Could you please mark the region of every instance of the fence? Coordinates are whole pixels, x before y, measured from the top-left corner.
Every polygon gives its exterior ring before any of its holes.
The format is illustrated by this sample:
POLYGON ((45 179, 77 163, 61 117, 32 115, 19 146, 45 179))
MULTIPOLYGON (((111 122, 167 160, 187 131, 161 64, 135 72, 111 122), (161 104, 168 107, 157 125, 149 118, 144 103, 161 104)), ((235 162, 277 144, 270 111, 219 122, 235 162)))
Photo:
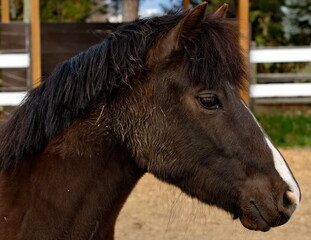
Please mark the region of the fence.
MULTIPOLYGON (((32 87, 31 74, 30 70, 31 60, 29 52, 29 24, 25 23, 20 23, 12 22, 10 23, 0 23, 0 69, 2 69, 2 85, 0 95, 0 106, 14 106, 18 105, 26 94, 26 91, 32 87)), ((116 29, 121 24, 95 23, 41 23, 41 35, 42 45, 41 43, 42 74, 43 78, 47 77, 55 67, 59 63, 73 56, 82 51, 86 50, 91 46, 99 42, 110 32, 116 29)))
POLYGON ((7 106, 18 105, 25 95, 27 90, 30 88, 31 84, 30 57, 30 53, 29 28, 30 28, 29 24, 25 23, 13 22, 15 23, 0 23, 0 69, 2 69, 1 74, 1 90, 5 92, 0 92, 0 106, 6 106, 4 110, 6 111, 11 108, 7 106))
MULTIPOLYGON (((300 104, 311 103, 311 74, 301 74, 284 73, 280 74, 253 74, 253 81, 250 88, 250 96, 256 104, 300 104)), ((311 62, 311 47, 286 47, 270 48, 266 47, 264 48, 256 48, 251 50, 250 55, 250 62, 254 64, 261 63, 270 63, 293 62, 311 62)))
POLYGON ((30 52, 29 29, 29 24, 25 23, 19 23, 15 22, 13 23, 0 23, 0 68, 2 69, 2 73, 1 77, 2 81, 2 91, 25 91, 30 85, 30 57, 29 50, 30 52))

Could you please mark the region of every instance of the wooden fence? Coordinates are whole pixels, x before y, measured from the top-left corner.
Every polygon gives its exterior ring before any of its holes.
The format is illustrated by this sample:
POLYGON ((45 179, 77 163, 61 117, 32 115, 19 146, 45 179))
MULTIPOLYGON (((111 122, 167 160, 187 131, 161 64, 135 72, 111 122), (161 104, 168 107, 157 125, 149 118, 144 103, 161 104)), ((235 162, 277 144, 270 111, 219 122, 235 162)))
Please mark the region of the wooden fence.
MULTIPOLYGON (((26 23, 13 22, 9 23, 0 23, 0 67, 1 71, 0 94, 0 106, 15 106, 19 104, 21 99, 25 96, 27 90, 31 89, 32 85, 31 74, 31 67, 29 32, 30 25, 26 23)), ((41 23, 41 65, 43 78, 49 75, 56 65, 82 51, 86 50, 91 46, 99 42, 109 33, 115 30, 121 24, 95 23, 41 23)))
POLYGON ((2 91, 24 91, 32 85, 29 81, 30 77, 30 61, 29 48, 30 50, 29 41, 29 24, 23 23, 18 23, 14 22, 12 23, 0 23, 0 67, 2 70, 1 75, 2 83, 2 91))
MULTIPOLYGON (((294 73, 256 74, 256 71, 253 71, 252 82, 250 89, 250 96, 255 104, 311 104, 311 74, 294 73)), ((270 63, 293 62, 311 62, 311 47, 282 47, 272 48, 266 47, 264 48, 256 48, 251 50, 250 55, 250 61, 254 66, 258 63, 270 63)))
POLYGON ((102 41, 107 34, 115 30, 121 24, 101 23, 41 23, 41 42, 42 76, 44 77, 48 76, 55 67, 58 64, 71 57, 72 57, 80 52, 87 50, 91 46, 102 41))

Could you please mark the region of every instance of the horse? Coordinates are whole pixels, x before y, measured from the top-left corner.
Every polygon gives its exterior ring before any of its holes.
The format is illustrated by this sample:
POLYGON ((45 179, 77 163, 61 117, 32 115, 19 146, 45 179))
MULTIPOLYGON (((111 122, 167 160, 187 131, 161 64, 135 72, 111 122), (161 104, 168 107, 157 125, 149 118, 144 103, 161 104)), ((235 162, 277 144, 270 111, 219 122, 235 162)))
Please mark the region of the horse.
POLYGON ((116 219, 128 196, 140 178, 148 171, 160 180, 176 186, 189 196, 209 205, 218 207, 230 213, 233 219, 238 219, 247 229, 265 231, 286 223, 300 203, 301 195, 298 184, 284 159, 241 98, 238 90, 244 87, 247 76, 247 64, 238 43, 239 34, 234 22, 225 18, 227 4, 210 14, 206 2, 185 13, 176 13, 165 16, 140 19, 122 26, 98 44, 62 63, 37 87, 31 90, 23 102, 1 129, 0 156, 0 240, 17 239, 113 239, 116 219))

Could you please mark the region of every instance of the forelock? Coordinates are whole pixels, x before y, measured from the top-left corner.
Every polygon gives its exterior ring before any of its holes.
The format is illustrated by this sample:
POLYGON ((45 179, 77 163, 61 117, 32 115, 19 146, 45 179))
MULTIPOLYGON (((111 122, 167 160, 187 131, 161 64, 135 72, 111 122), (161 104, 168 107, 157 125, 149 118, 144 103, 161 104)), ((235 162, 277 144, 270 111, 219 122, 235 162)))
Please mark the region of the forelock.
POLYGON ((225 82, 229 81, 233 85, 243 89, 246 78, 247 80, 246 63, 242 51, 239 45, 239 32, 236 24, 230 20, 220 18, 216 18, 211 15, 207 18, 206 22, 203 23, 199 33, 193 39, 187 39, 182 43, 184 51, 183 55, 182 64, 185 73, 193 84, 196 85, 202 83, 208 88, 219 88, 224 86, 225 82))

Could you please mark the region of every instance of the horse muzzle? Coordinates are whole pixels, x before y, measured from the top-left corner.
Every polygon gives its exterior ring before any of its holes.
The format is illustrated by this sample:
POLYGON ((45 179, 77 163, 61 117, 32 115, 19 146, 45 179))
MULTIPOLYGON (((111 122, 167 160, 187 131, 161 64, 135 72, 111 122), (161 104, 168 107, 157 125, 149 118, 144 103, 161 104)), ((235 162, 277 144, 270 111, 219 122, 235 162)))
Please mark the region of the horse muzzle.
MULTIPOLYGON (((292 192, 287 190, 287 191, 276 199, 276 201, 265 202, 262 198, 248 198, 248 201, 244 201, 242 208, 242 215, 240 216, 240 220, 243 226, 251 230, 264 231, 269 231, 271 227, 276 227, 285 224, 289 220, 293 213, 296 209, 298 205, 298 200, 292 192)), ((270 199, 272 200, 272 196, 270 199)))

